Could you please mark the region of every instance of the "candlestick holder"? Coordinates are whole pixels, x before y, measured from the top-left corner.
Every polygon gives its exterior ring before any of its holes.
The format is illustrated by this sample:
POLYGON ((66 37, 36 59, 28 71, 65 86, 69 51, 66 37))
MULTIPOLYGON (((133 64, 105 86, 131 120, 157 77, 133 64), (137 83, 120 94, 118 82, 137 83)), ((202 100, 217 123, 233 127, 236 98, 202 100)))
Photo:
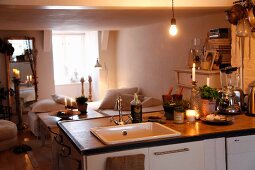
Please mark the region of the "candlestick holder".
MULTIPOLYGON (((197 81, 192 81, 191 97, 190 98, 190 107, 192 110, 196 110, 197 112, 197 114, 199 114, 200 106, 200 96, 199 91, 197 87, 197 81)), ((201 117, 198 115, 195 117, 198 119, 201 117)))
POLYGON ((68 115, 72 115, 73 113, 73 108, 68 108, 66 111, 66 112, 68 115))
POLYGON ((90 102, 92 102, 92 80, 91 76, 88 76, 89 87, 89 91, 88 100, 90 102))
POLYGON ((19 78, 15 77, 13 77, 14 89, 15 98, 16 112, 18 116, 18 121, 17 126, 18 130, 23 130, 27 128, 29 127, 25 124, 24 125, 23 118, 22 107, 20 101, 20 87, 19 87, 21 82, 19 78))
POLYGON ((85 81, 83 77, 82 77, 80 81, 82 86, 81 91, 83 97, 84 95, 84 83, 85 81))

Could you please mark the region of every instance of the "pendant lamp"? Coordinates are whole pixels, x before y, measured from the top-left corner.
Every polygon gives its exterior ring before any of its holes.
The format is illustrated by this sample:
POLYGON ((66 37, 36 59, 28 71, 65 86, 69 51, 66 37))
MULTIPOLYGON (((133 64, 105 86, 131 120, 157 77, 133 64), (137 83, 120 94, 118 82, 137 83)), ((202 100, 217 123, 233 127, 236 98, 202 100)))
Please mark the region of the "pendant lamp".
POLYGON ((169 29, 169 33, 172 37, 173 36, 177 35, 178 31, 176 24, 176 20, 174 16, 174 0, 172 0, 172 14, 171 25, 169 29))

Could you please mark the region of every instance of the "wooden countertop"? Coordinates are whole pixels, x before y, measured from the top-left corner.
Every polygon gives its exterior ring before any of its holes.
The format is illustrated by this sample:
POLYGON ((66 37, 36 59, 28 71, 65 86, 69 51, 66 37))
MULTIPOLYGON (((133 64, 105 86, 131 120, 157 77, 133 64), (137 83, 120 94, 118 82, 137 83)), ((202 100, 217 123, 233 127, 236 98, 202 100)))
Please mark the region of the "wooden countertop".
MULTIPOLYGON (((177 137, 153 140, 142 141, 140 142, 128 143, 116 145, 105 145, 100 141, 90 132, 90 128, 95 127, 110 126, 115 124, 109 121, 109 117, 99 118, 77 121, 73 121, 59 122, 58 125, 63 133, 68 137, 75 146, 78 151, 82 154, 89 155, 108 152, 111 151, 116 151, 128 149, 132 149, 146 147, 163 145, 170 144, 187 142, 200 140, 221 137, 239 136, 244 135, 255 134, 255 117, 247 116, 243 114, 242 115, 234 116, 233 124, 227 125, 209 125, 204 123, 200 120, 193 123, 176 124, 169 120, 165 121, 164 125, 169 127, 182 133, 182 135, 177 137)), ((150 115, 160 115, 163 119, 163 113, 158 112, 154 113, 143 114, 143 118, 146 120, 150 115)))

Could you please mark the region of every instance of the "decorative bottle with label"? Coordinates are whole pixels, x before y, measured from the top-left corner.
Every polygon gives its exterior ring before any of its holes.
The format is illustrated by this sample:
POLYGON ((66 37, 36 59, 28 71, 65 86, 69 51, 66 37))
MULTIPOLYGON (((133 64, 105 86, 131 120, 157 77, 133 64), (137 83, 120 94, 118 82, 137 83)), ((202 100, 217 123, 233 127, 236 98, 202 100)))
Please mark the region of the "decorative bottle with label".
POLYGON ((134 99, 132 100, 130 104, 131 104, 131 116, 133 120, 132 119, 132 123, 138 123, 142 122, 142 105, 140 100, 139 99, 137 94, 135 92, 134 97, 134 99))

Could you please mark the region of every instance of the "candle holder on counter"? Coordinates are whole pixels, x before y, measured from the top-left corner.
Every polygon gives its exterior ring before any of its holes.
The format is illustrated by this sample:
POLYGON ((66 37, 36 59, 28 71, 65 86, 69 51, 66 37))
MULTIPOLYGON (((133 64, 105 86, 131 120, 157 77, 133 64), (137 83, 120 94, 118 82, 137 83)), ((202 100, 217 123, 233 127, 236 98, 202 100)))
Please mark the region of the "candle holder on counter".
POLYGON ((195 110, 186 110, 186 118, 187 122, 195 122, 196 118, 197 111, 195 110))
POLYGON ((72 110, 76 109, 74 106, 70 106, 69 105, 65 106, 65 112, 70 115, 71 115, 75 112, 72 110))
POLYGON ((197 112, 196 119, 199 119, 200 117, 199 113, 200 107, 200 96, 199 91, 197 87, 197 81, 192 81, 191 97, 190 98, 190 107, 192 110, 196 110, 197 112))

